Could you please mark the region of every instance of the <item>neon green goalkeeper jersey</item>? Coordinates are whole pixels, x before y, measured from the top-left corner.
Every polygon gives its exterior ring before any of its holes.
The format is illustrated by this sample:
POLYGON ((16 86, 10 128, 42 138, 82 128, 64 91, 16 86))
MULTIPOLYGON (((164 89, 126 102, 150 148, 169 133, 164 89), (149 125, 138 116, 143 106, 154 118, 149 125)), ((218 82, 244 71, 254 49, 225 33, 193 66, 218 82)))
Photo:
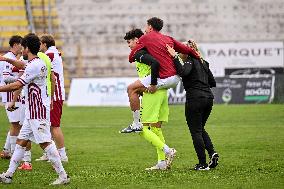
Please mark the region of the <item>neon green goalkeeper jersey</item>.
POLYGON ((147 76, 151 74, 151 68, 150 66, 136 61, 137 62, 135 62, 138 75, 139 78, 142 78, 147 76))
POLYGON ((37 55, 39 58, 45 62, 47 69, 47 78, 46 82, 47 86, 48 95, 51 96, 51 78, 50 80, 51 74, 51 62, 49 58, 45 53, 39 52, 38 51, 37 55))
MULTIPOLYGON (((168 106, 167 91, 166 89, 161 89, 152 94, 150 93, 144 93, 142 100, 142 104, 141 113, 142 123, 155 123, 160 121, 163 122, 168 122, 169 108, 168 106)), ((151 68, 150 66, 136 61, 136 67, 139 78, 142 78, 147 76, 151 74, 151 68)))

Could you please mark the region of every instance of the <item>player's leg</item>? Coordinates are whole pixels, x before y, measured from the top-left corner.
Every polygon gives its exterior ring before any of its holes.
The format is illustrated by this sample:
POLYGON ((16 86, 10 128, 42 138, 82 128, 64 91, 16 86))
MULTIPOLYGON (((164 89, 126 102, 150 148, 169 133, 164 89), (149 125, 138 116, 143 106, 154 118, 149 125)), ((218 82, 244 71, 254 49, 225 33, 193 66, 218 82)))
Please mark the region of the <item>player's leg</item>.
POLYGON ((13 111, 8 111, 8 104, 7 102, 5 106, 6 110, 6 113, 9 121, 11 125, 10 128, 10 138, 9 140, 10 144, 10 148, 11 154, 13 154, 16 144, 17 137, 20 131, 21 127, 20 123, 21 119, 21 110, 22 104, 18 102, 16 102, 16 106, 19 107, 19 108, 13 111))
POLYGON ((146 87, 142 84, 140 80, 136 80, 136 81, 130 84, 127 88, 127 93, 129 98, 130 106, 131 110, 133 111, 140 110, 140 109, 139 92, 143 92, 143 89, 146 90, 146 87))
MULTIPOLYGON (((141 136, 147 141, 151 144, 157 149, 158 149, 163 153, 170 154, 172 149, 168 147, 165 143, 161 141, 159 137, 154 133, 152 132, 150 127, 148 126, 144 126, 143 131, 138 134, 141 136)), ((167 164, 164 158, 164 161, 162 157, 161 156, 161 161, 157 161, 159 162, 155 165, 149 168, 146 168, 146 170, 166 170, 167 168, 167 164)))
POLYGON ((51 111, 51 133, 52 137, 54 140, 58 150, 62 162, 68 162, 68 158, 66 152, 64 142, 64 136, 61 127, 60 128, 61 122, 62 111, 63 105, 63 101, 54 101, 53 105, 53 109, 51 111))
POLYGON ((21 166, 18 167, 18 169, 23 170, 28 170, 28 171, 32 170, 31 155, 31 141, 28 141, 27 146, 26 144, 26 148, 23 159, 22 158, 23 164, 22 162, 21 166))
MULTIPOLYGON (((161 128, 161 122, 157 122, 159 123, 152 123, 150 128, 153 133, 157 135, 162 142, 165 143, 165 141, 161 128)), ((166 157, 164 151, 158 148, 155 150, 157 150, 158 162, 158 163, 166 160, 166 157)))
POLYGON ((171 76, 167 78, 162 79, 158 78, 157 83, 157 89, 168 89, 176 87, 177 85, 181 80, 179 76, 177 75, 173 75, 175 76, 171 76))
POLYGON ((142 130, 142 126, 143 126, 140 119, 140 105, 139 94, 143 93, 146 89, 139 79, 138 80, 134 82, 127 87, 127 91, 129 100, 130 106, 132 112, 133 118, 133 123, 128 127, 122 130, 121 129, 121 133, 137 132, 141 132, 142 130))
POLYGON ((203 141, 204 139, 205 148, 207 151, 210 159, 208 164, 209 168, 214 168, 218 165, 219 155, 216 151, 215 152, 214 146, 209 135, 206 131, 205 129, 205 125, 210 114, 212 110, 213 103, 213 99, 207 99, 208 102, 206 107, 204 110, 202 118, 202 124, 203 128, 202 133, 203 141))
POLYGON ((21 127, 22 126, 18 123, 20 122, 11 122, 10 133, 10 145, 11 153, 12 155, 15 149, 17 138, 17 137, 20 131, 21 127))
MULTIPOLYGON (((168 122, 169 113, 168 98, 167 94, 167 90, 158 90, 157 93, 158 96, 159 94, 160 104, 159 109, 156 110, 157 113, 158 111, 158 123, 154 124, 152 124, 151 130, 165 143, 166 143, 163 135, 162 128, 162 123, 164 123, 168 122)), ((171 153, 167 153, 166 156, 167 168, 170 168, 176 154, 176 150, 173 148, 172 147, 171 153)), ((162 153, 157 148, 157 153, 160 154, 162 153)))
POLYGON ((202 125, 202 116, 204 104, 204 100, 205 99, 201 98, 197 100, 195 99, 188 99, 185 106, 186 106, 185 111, 186 118, 187 124, 191 134, 193 143, 199 162, 195 167, 194 170, 209 170, 208 164, 206 162, 205 146, 204 141, 202 135, 203 126, 202 125))
POLYGON ((5 142, 3 149, 0 154, 1 158, 6 159, 10 159, 11 157, 11 151, 10 136, 10 131, 8 131, 5 142))
MULTIPOLYGON (((31 141, 28 141, 23 159, 22 158, 23 163, 18 168, 18 169, 23 170, 30 170, 28 171, 32 170, 31 155, 31 141)), ((21 107, 20 124, 21 125, 23 125, 25 118, 25 108, 24 104, 21 104, 20 109, 21 107)))
MULTIPOLYGON (((160 120, 159 119, 160 108, 163 101, 164 95, 166 92, 157 91, 156 93, 152 94, 148 93, 144 93, 142 100, 142 108, 143 106, 142 113, 142 122, 151 124, 156 123, 160 120)), ((145 132, 145 136, 143 136, 144 138, 155 146, 159 153, 164 153, 164 155, 168 155, 172 154, 175 150, 171 148, 161 140, 161 138, 154 133, 150 126, 151 135, 147 136, 149 132, 147 131, 145 132), (156 145, 150 140, 155 140, 159 141, 160 145, 156 145), (162 148, 161 144, 163 144, 162 148)), ((166 159, 162 157, 163 155, 158 156, 158 164, 157 164, 147 170, 160 169, 161 165, 163 165, 163 169, 167 169, 167 165, 166 162, 161 162, 166 159)))
POLYGON ((56 172, 59 176, 51 185, 57 185, 66 184, 70 182, 70 179, 67 174, 64 168, 63 167, 60 157, 60 156, 54 143, 50 142, 43 142, 45 143, 40 143, 40 147, 45 151, 52 165, 56 172))
POLYGON ((8 170, 4 173, 0 175, 0 181, 4 183, 10 183, 12 182, 12 178, 20 162, 24 156, 25 151, 27 143, 31 134, 32 134, 32 131, 28 121, 26 119, 21 130, 18 136, 17 142, 16 143, 15 150, 11 158, 8 170))
POLYGON ((51 133, 57 147, 62 162, 68 162, 68 158, 66 152, 64 144, 64 136, 62 131, 60 127, 51 126, 51 133))
POLYGON ((65 171, 61 162, 60 156, 54 143, 52 143, 51 137, 50 126, 50 122, 47 120, 31 120, 29 121, 31 126, 34 139, 46 153, 48 157, 48 158, 56 172, 59 176, 53 183, 50 184, 55 185, 65 184, 70 182, 70 178, 67 175, 65 171))

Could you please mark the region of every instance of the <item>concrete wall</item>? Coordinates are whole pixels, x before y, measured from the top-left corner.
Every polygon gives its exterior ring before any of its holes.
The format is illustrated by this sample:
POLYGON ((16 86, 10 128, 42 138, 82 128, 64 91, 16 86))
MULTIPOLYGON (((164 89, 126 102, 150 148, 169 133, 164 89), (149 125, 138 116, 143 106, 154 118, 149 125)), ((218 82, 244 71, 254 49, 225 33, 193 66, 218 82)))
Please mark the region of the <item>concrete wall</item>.
POLYGON ((60 30, 64 43, 64 53, 68 67, 72 77, 77 76, 89 77, 110 76, 128 76, 135 75, 135 71, 134 66, 129 65, 127 59, 129 50, 123 38, 126 32, 135 27, 144 28, 147 19, 153 16, 163 18, 165 25, 162 32, 170 35, 181 41, 192 38, 199 42, 249 41, 268 41, 275 40, 280 41, 284 39, 284 0, 174 0, 86 0, 82 1, 72 0, 61 0, 57 2, 58 13, 60 20, 60 30))

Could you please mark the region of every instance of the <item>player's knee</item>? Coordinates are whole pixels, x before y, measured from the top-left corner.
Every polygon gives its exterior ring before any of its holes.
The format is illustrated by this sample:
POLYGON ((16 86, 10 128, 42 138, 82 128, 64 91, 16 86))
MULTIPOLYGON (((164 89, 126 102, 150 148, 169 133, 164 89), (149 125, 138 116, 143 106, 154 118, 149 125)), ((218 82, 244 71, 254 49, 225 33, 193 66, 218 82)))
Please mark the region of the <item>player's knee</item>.
POLYGON ((130 94, 132 94, 135 89, 133 85, 129 84, 131 85, 128 85, 127 89, 127 93, 130 94))

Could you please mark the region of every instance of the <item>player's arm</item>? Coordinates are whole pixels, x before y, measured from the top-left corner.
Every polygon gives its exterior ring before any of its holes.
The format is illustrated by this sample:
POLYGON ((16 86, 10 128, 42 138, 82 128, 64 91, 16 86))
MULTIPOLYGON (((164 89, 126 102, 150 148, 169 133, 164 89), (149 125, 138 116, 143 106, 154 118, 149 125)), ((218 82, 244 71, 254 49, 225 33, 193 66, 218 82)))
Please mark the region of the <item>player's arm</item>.
POLYGON ((19 81, 18 80, 15 82, 11 83, 7 85, 1 86, 0 88, 0 92, 9 92, 17 90, 21 88, 22 88, 23 84, 19 81))
POLYGON ((190 74, 190 73, 192 69, 192 62, 190 62, 183 64, 183 62, 176 51, 168 45, 166 46, 168 51, 170 55, 174 58, 173 61, 175 65, 177 73, 182 77, 187 75, 190 74))
POLYGON ((145 50, 142 49, 137 52, 134 57, 135 61, 137 61, 141 63, 147 64, 147 65, 151 66, 151 85, 157 85, 157 79, 159 76, 159 67, 160 65, 158 61, 145 50))
POLYGON ((173 42, 174 42, 174 46, 173 47, 176 52, 184 54, 187 54, 195 58, 199 59, 200 57, 198 53, 193 49, 179 42, 172 38, 173 42))
POLYGON ((51 71, 50 82, 51 80, 51 106, 50 107, 52 111, 53 108, 53 101, 54 97, 55 85, 55 76, 53 71, 51 71))
POLYGON ((140 50, 144 48, 144 45, 142 44, 138 44, 135 46, 136 47, 132 49, 129 55, 129 62, 131 63, 135 61, 134 57, 136 53, 140 50))
POLYGON ((134 57, 137 52, 142 49, 145 48, 145 41, 146 43, 148 36, 146 35, 144 35, 140 37, 138 41, 136 46, 132 49, 129 55, 129 61, 130 63, 134 62, 134 57))
MULTIPOLYGON (((21 88, 13 92, 13 97, 12 101, 8 104, 8 106, 7 110, 10 111, 14 111, 16 109, 15 104, 17 101, 17 100, 21 93, 22 89, 22 86, 21 88)), ((21 77, 23 73, 24 72, 20 72, 19 75, 19 77, 21 77)))
POLYGON ((22 89, 22 86, 21 88, 13 92, 13 97, 12 101, 8 104, 7 110, 9 111, 13 111, 19 108, 15 106, 15 104, 17 100, 21 93, 22 89))
POLYGON ((209 63, 207 61, 203 60, 208 67, 209 68, 208 75, 208 81, 210 88, 215 87, 216 87, 216 81, 209 67, 209 63))
POLYGON ((19 69, 25 69, 25 64, 26 66, 25 62, 18 60, 14 60, 9 58, 3 57, 5 56, 0 56, 0 61, 5 61, 11 64, 19 69))
POLYGON ((16 78, 15 77, 11 75, 12 71, 10 64, 9 64, 6 62, 4 62, 4 65, 3 74, 2 78, 5 84, 8 84, 16 81, 16 78))

